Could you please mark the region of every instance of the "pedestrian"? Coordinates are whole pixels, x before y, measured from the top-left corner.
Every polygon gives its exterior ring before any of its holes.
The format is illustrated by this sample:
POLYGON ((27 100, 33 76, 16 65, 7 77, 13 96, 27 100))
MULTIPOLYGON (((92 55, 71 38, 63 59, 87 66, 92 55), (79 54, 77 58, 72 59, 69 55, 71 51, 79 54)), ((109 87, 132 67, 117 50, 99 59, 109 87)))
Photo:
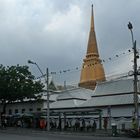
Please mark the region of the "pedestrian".
POLYGON ((104 125, 103 126, 105 130, 107 130, 108 122, 108 120, 105 116, 104 121, 104 125))
POLYGON ((1 121, 2 128, 6 127, 5 126, 3 117, 1 121))
POLYGON ((87 123, 87 131, 89 131, 91 127, 90 122, 89 120, 87 123))
POLYGON ((132 129, 137 129, 137 125, 136 120, 134 117, 132 120, 132 129))
POLYGON ((3 128, 6 128, 7 126, 7 119, 5 117, 3 121, 2 119, 2 124, 3 128))
POLYGON ((20 127, 21 127, 21 120, 18 120, 17 122, 17 126, 20 127))
POLYGON ((86 130, 85 129, 85 120, 83 118, 82 123, 82 131, 86 130))
POLYGON ((92 128, 93 130, 93 132, 95 132, 97 127, 96 121, 94 120, 92 128))

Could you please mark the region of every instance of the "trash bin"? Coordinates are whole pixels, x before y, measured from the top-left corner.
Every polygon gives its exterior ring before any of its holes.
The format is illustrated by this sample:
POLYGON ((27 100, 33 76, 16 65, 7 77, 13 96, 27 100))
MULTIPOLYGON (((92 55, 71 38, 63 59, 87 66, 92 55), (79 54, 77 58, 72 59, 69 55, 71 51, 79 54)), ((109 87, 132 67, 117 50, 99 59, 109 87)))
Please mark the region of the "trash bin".
POLYGON ((114 122, 111 126, 112 126, 112 136, 116 136, 117 134, 117 126, 114 122))

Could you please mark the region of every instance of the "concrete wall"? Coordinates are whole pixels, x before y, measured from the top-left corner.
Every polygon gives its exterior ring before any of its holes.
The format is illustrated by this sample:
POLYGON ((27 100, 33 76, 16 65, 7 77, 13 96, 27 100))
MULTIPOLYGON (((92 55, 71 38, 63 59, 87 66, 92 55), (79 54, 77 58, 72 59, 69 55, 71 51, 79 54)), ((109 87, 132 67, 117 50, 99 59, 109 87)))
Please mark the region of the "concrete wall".
MULTIPOLYGON (((16 114, 15 113, 16 108, 18 111, 18 113, 22 113, 22 111, 24 108, 26 113, 33 112, 35 112, 39 110, 40 108, 42 110, 44 107, 44 101, 33 102, 31 101, 29 102, 24 102, 18 103, 8 104, 6 107, 6 114, 9 114, 9 110, 12 110, 12 114, 16 114), (32 112, 31 110, 32 108, 32 112)), ((0 106, 0 110, 2 113, 2 106, 0 106)))

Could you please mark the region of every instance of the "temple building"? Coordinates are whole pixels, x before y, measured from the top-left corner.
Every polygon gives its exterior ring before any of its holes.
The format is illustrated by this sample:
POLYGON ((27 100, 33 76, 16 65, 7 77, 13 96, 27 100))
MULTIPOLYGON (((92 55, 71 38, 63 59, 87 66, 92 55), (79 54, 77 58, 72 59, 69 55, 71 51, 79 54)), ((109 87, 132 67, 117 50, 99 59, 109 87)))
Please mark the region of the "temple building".
POLYGON ((81 74, 79 86, 85 88, 94 90, 97 82, 104 81, 105 81, 106 78, 105 77, 104 69, 100 59, 99 56, 98 48, 96 38, 94 23, 93 6, 92 4, 91 17, 91 25, 90 30, 88 43, 86 57, 87 58, 83 59, 83 65, 81 70, 81 74))
MULTIPOLYGON (((135 113, 134 100, 134 79, 128 75, 123 77, 109 80, 106 79, 103 66, 100 59, 97 45, 94 27, 93 4, 92 6, 91 19, 91 25, 88 44, 86 57, 83 61, 83 66, 81 70, 81 75, 80 80, 79 87, 75 87, 70 89, 67 88, 60 91, 54 91, 56 88, 53 82, 51 82, 49 88, 53 89, 53 93, 50 93, 49 100, 49 113, 50 121, 54 121, 60 128, 64 129, 67 121, 70 124, 69 127, 71 131, 75 127, 76 121, 82 122, 84 119, 85 123, 85 127, 87 127, 88 129, 89 123, 92 127, 93 121, 96 121, 97 125, 97 129, 103 129, 104 124, 104 120, 107 119, 108 123, 107 129, 111 129, 111 124, 116 124, 118 130, 123 130, 127 128, 131 128, 132 124, 132 119, 135 113)), ((32 99, 25 99, 22 103, 21 101, 17 101, 13 103, 7 105, 6 114, 11 116, 24 114, 35 114, 35 118, 43 117, 47 118, 47 107, 48 100, 46 91, 40 94, 40 98, 38 100, 32 99)), ((138 80, 137 84, 138 92, 137 90, 138 102, 138 107, 139 113, 140 111, 140 80, 138 80)), ((2 106, 0 103, 0 113, 2 110, 2 106)), ((139 125, 140 123, 140 113, 139 114, 139 125)))

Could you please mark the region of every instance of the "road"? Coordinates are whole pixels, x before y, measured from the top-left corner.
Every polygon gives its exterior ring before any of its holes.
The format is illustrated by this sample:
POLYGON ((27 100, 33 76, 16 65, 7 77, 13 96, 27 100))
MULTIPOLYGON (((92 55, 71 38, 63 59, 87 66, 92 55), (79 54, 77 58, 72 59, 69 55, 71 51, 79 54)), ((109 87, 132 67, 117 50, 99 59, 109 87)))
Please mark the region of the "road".
POLYGON ((4 133, 0 133, 0 140, 136 140, 136 138, 119 137, 103 137, 87 136, 81 136, 67 135, 51 134, 44 134, 46 135, 42 134, 14 134, 4 133))

